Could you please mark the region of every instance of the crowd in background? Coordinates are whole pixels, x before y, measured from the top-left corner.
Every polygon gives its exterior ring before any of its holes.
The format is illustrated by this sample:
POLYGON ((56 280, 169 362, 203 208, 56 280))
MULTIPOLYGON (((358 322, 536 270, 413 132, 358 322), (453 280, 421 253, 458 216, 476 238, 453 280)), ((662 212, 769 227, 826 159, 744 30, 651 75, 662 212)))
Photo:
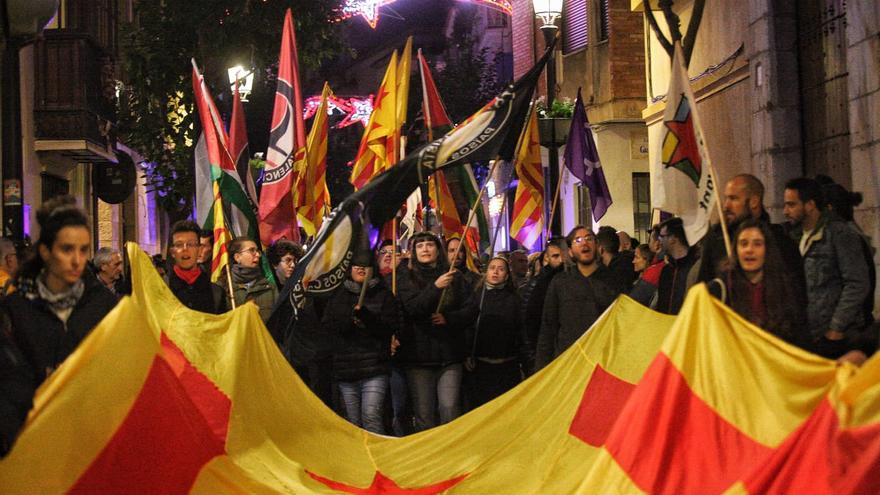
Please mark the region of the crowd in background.
MULTIPOLYGON (((538 254, 519 250, 477 258, 457 236, 446 239, 430 231, 418 232, 399 250, 391 239, 382 240, 376 250, 355 252, 345 281, 328 296, 308 296, 294 324, 270 325, 270 333, 303 381, 327 404, 355 424, 372 432, 402 436, 443 424, 499 396, 570 348, 621 293, 661 313, 678 314, 692 285, 705 282, 711 294, 747 320, 794 345, 825 357, 859 364, 876 350, 878 327, 872 316, 876 278, 871 241, 853 220, 853 211, 862 198, 827 178, 790 180, 784 189, 784 224, 772 224, 764 207, 764 186, 753 175, 741 174, 726 182, 721 200, 724 218, 693 246, 688 241, 682 219, 673 217, 653 226, 647 243, 639 244, 626 233, 610 226, 573 228, 565 237, 552 237, 538 254)), ((91 238, 87 220, 69 197, 48 202, 39 212, 40 238, 34 247, 19 249, 8 239, 0 239, 0 324, 3 349, 0 355, 0 453, 8 450, 30 407, 34 391, 130 288, 122 253, 103 247, 89 260, 91 238)), ((231 265, 218 282, 212 282, 213 237, 186 219, 171 228, 168 257, 153 256, 154 265, 177 298, 190 309, 218 314, 245 303, 255 303, 263 320, 268 321, 279 294, 305 252, 299 244, 281 239, 264 252, 257 241, 240 236, 226 245, 231 265), (261 260, 268 256, 269 274, 261 260)))

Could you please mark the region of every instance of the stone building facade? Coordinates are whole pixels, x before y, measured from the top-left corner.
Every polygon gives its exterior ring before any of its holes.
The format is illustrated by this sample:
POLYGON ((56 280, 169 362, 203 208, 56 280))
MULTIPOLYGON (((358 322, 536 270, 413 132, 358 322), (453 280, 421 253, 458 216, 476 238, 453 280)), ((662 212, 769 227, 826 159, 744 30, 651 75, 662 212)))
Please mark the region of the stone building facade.
MULTIPOLYGON (((880 239, 880 65, 880 4, 872 0, 757 0, 748 2, 707 2, 689 68, 706 140, 721 183, 738 173, 749 172, 761 179, 766 189, 765 202, 773 221, 782 222, 783 184, 793 177, 823 174, 862 194, 865 200, 856 210, 856 221, 875 243, 880 239)), ((647 104, 643 117, 648 126, 651 166, 659 163, 661 123, 671 60, 645 23, 647 104)), ((692 12, 693 0, 675 0, 674 8, 685 30, 692 12)), ((642 0, 630 0, 633 12, 642 12, 646 6, 642 0)), ((664 17, 652 0, 658 23, 668 33, 664 17)))

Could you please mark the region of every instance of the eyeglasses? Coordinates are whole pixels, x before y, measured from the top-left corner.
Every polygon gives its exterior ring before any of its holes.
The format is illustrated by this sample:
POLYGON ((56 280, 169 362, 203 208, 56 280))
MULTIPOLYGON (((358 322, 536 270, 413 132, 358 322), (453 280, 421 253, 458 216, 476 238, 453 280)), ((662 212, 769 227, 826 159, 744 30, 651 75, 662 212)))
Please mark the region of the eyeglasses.
POLYGON ((179 243, 175 243, 171 246, 176 250, 179 251, 198 248, 200 245, 196 243, 181 243, 177 242, 179 243))
POLYGON ((378 251, 378 254, 383 256, 393 254, 393 250, 389 249, 382 249, 378 251))
POLYGON ((251 255, 255 255, 258 253, 258 249, 255 247, 250 247, 252 248, 243 249, 239 251, 238 250, 238 254, 245 253, 247 253, 251 255))
POLYGON ((294 258, 282 258, 279 262, 287 265, 293 265, 296 263, 296 259, 294 258))
POLYGON ((573 242, 575 244, 581 244, 589 240, 591 241, 595 238, 592 236, 581 236, 573 238, 573 242))

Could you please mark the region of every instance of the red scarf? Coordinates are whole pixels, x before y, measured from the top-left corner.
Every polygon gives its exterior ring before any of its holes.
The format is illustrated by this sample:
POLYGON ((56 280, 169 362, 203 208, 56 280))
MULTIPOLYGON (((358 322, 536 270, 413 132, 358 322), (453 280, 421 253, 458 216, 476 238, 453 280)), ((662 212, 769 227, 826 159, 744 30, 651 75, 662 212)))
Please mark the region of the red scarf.
POLYGON ((202 273, 201 269, 196 265, 192 268, 188 270, 185 270, 174 264, 173 269, 175 273, 179 278, 183 280, 189 285, 193 285, 202 273))

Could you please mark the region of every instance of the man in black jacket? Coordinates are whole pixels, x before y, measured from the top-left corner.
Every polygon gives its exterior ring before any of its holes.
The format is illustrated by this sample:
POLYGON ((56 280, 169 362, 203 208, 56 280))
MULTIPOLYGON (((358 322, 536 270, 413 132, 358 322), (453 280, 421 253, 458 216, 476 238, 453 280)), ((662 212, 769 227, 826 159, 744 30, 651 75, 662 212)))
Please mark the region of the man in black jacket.
POLYGON ((188 308, 207 313, 219 314, 225 306, 224 295, 219 287, 211 283, 210 274, 203 271, 197 264, 200 247, 199 238, 200 230, 195 222, 188 220, 180 220, 173 225, 171 231, 171 253, 174 263, 172 270, 166 275, 166 281, 174 295, 188 308))
POLYGON ((542 324, 537 343, 535 370, 540 370, 572 345, 598 318, 622 291, 623 287, 599 261, 596 240, 594 234, 584 226, 576 226, 566 237, 570 255, 576 268, 559 274, 551 282, 545 299, 542 324))
POLYGON ((667 255, 667 262, 662 270, 659 283, 656 310, 668 314, 678 314, 686 295, 688 274, 695 263, 699 261, 697 249, 689 247, 681 218, 674 217, 660 224, 660 238, 663 248, 667 255))
POLYGON ((632 251, 620 252, 620 239, 613 228, 601 228, 596 237, 600 257, 602 262, 614 276, 615 279, 625 286, 627 290, 631 287, 637 277, 634 267, 633 262, 634 253, 632 251))
MULTIPOLYGON (((728 181, 725 186, 723 200, 724 219, 732 242, 735 233, 741 222, 749 218, 769 223, 770 219, 763 206, 764 187, 760 180, 750 174, 740 174, 728 181)), ((773 235, 773 242, 777 246, 785 267, 785 271, 793 286, 793 294, 798 300, 794 303, 801 307, 806 307, 806 286, 802 259, 796 244, 781 224, 769 224, 770 230, 773 235)), ((704 239, 700 259, 698 281, 707 282, 722 275, 721 265, 727 257, 721 225, 716 223, 710 230, 704 239)))

